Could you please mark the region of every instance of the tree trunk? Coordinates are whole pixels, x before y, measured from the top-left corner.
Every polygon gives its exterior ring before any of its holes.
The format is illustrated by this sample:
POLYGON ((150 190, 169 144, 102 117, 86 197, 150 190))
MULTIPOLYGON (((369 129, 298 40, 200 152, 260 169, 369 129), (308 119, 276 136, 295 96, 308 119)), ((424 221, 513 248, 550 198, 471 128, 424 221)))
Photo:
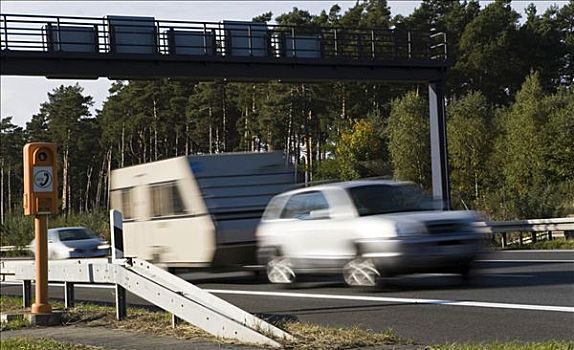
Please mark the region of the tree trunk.
MULTIPOLYGON (((89 196, 91 184, 91 178, 93 170, 93 166, 91 164, 88 168, 87 173, 87 180, 85 193, 85 197, 84 204, 86 213, 87 212, 89 211, 89 196)), ((92 162, 94 160, 93 158, 92 162)))
POLYGON ((293 94, 293 89, 291 89, 290 93, 291 97, 291 101, 289 107, 288 118, 288 122, 287 139, 286 141, 287 155, 288 159, 291 156, 292 152, 292 128, 293 120, 293 106, 292 102, 293 94))
POLYGON ((4 201, 5 200, 4 195, 4 174, 5 160, 6 159, 2 158, 0 166, 0 224, 3 225, 4 223, 4 210, 5 206, 4 201))
POLYGON ((96 194, 95 203, 94 207, 99 209, 101 205, 102 194, 106 167, 106 162, 108 155, 111 151, 111 145, 106 152, 106 156, 102 158, 102 161, 98 178, 98 181, 96 190, 96 194))
POLYGON ((104 197, 106 201, 106 211, 110 211, 109 210, 111 206, 110 200, 111 182, 111 171, 112 153, 111 148, 108 153, 107 162, 107 169, 106 186, 107 190, 104 197))
POLYGON ((227 114, 226 93, 226 88, 224 83, 222 86, 222 132, 221 139, 222 151, 226 152, 227 138, 226 140, 227 134, 226 130, 227 118, 227 114))
POLYGON ((154 124, 153 122, 154 134, 154 160, 158 160, 158 134, 157 125, 158 123, 156 103, 155 95, 152 100, 153 104, 153 118, 154 124))
MULTIPOLYGON (((180 127, 176 128, 175 141, 175 149, 174 156, 176 157, 178 156, 179 138, 179 128, 180 127)), ((167 147, 166 148, 167 150, 167 147)))
POLYGON ((122 127, 121 142, 121 160, 120 167, 124 167, 125 155, 125 123, 122 123, 122 127))
POLYGON ((213 152, 213 124, 212 126, 213 118, 213 114, 212 107, 210 106, 208 107, 209 127, 209 141, 208 139, 209 145, 209 154, 212 154, 213 152))
POLYGON ((12 203, 12 192, 11 179, 12 175, 11 166, 9 166, 8 169, 7 185, 8 193, 8 197, 7 210, 8 214, 11 214, 13 210, 12 203))
POLYGON ((63 173, 62 196, 62 211, 66 217, 68 213, 69 202, 68 197, 68 181, 69 159, 69 147, 66 143, 64 150, 63 159, 63 173))
POLYGON ((186 117, 185 135, 185 154, 188 155, 190 154, 190 150, 189 133, 189 122, 187 118, 186 117))

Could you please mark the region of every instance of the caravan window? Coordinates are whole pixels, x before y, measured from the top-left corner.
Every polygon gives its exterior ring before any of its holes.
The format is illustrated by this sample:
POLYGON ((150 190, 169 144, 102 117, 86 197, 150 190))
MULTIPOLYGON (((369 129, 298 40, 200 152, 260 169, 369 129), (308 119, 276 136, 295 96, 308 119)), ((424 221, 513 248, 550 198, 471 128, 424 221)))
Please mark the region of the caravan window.
POLYGON ((133 208, 133 188, 129 188, 117 189, 112 191, 112 202, 114 209, 121 211, 124 220, 128 220, 133 219, 134 215, 133 208))
POLYGON ((155 218, 160 217, 185 214, 185 209, 176 182, 167 182, 163 183, 150 185, 150 192, 152 207, 152 211, 151 216, 155 218))

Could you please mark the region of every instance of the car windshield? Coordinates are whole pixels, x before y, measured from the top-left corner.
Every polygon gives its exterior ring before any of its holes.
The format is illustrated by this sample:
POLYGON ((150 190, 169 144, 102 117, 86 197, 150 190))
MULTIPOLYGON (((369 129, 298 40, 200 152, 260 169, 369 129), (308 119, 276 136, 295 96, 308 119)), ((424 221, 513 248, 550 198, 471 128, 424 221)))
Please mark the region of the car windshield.
POLYGON ((61 241, 66 241, 83 240, 97 238, 96 234, 90 230, 86 228, 70 228, 68 229, 62 229, 58 230, 58 234, 61 241))
POLYGON ((414 211, 435 210, 434 202, 430 197, 425 195, 414 185, 388 185, 374 184, 352 187, 347 189, 358 212, 359 216, 363 216, 392 213, 414 211))

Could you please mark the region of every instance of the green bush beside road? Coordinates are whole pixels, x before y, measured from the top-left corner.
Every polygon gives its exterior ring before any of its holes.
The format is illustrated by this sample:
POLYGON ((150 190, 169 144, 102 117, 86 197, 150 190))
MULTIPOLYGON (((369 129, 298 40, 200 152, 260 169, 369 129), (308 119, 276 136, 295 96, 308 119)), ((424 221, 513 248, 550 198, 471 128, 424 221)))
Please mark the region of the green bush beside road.
MULTIPOLYGON (((7 246, 26 247, 34 238, 34 216, 12 215, 5 215, 4 224, 0 226, 0 241, 2 246, 7 246)), ((109 218, 107 213, 103 211, 87 212, 77 214, 48 216, 48 228, 75 226, 84 226, 89 228, 103 237, 108 240, 110 236, 109 229, 109 218)))

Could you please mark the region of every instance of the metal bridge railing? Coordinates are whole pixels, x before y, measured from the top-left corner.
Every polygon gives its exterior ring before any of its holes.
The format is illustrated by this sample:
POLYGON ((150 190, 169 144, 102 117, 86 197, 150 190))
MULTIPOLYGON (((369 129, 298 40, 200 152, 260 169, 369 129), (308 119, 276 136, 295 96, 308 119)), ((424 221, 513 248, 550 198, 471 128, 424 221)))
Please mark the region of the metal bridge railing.
POLYGON ((262 23, 233 21, 205 22, 158 20, 152 17, 107 16, 102 18, 87 17, 2 14, 0 18, 0 50, 45 52, 107 54, 132 54, 229 57, 265 57, 275 59, 287 58, 308 59, 332 58, 354 60, 384 60, 409 59, 446 60, 446 36, 442 33, 425 33, 377 28, 364 29, 355 28, 306 26, 281 26, 262 23))

